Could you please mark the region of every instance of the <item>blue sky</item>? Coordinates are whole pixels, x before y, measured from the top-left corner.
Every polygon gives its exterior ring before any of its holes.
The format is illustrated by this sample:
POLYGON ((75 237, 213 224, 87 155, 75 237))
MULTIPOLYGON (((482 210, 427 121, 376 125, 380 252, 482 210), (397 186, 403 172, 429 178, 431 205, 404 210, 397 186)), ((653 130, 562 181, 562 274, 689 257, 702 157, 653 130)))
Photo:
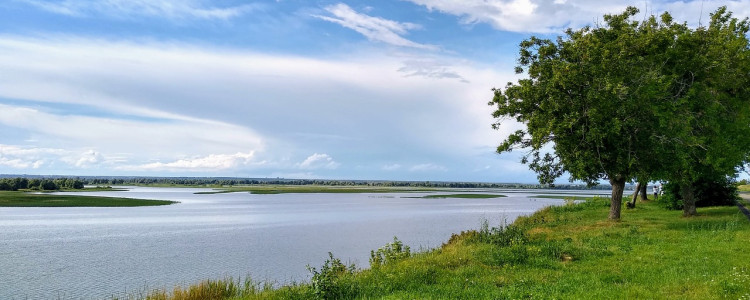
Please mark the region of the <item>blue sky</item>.
POLYGON ((0 2, 0 109, 0 174, 284 177, 295 178, 535 182, 535 175, 518 162, 520 153, 497 155, 493 150, 506 135, 522 126, 507 120, 499 131, 491 130, 491 90, 519 77, 513 73, 518 43, 531 35, 554 37, 568 27, 576 28, 600 21, 603 14, 621 12, 628 4, 656 14, 667 11, 693 25, 723 4, 740 17, 750 16, 750 1, 639 1, 539 0, 265 1, 139 0, 13 0, 0 2))

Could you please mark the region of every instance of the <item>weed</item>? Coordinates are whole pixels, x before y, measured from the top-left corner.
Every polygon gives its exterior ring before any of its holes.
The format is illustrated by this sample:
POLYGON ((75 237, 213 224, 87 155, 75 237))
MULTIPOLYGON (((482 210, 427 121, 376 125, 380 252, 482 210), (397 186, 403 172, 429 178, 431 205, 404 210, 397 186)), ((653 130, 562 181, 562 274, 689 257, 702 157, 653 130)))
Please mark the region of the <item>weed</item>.
POLYGON ((353 286, 351 284, 347 285, 346 282, 347 277, 352 277, 355 271, 355 266, 352 264, 348 266, 342 263, 340 259, 336 258, 329 252, 329 257, 324 263, 320 270, 313 267, 307 266, 312 275, 311 284, 314 296, 318 299, 344 299, 353 298, 354 294, 353 286))
POLYGON ((390 264, 403 259, 410 257, 411 253, 409 246, 404 244, 394 236, 393 240, 394 241, 376 250, 372 250, 370 260, 369 260, 371 268, 376 269, 385 264, 390 264))
POLYGON ((481 228, 477 236, 479 241, 503 247, 505 246, 522 245, 528 241, 528 237, 526 231, 520 226, 512 224, 503 226, 490 228, 486 219, 482 224, 481 228))

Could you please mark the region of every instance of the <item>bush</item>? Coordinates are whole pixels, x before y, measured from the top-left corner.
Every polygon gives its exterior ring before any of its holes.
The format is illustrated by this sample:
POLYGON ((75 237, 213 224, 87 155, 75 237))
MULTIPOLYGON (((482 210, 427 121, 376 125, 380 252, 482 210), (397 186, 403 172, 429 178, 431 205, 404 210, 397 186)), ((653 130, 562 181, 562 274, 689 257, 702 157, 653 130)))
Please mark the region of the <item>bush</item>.
MULTIPOLYGON (((725 176, 706 176, 693 183, 694 195, 697 207, 735 205, 738 199, 737 186, 732 178, 725 176)), ((657 199, 666 208, 676 210, 682 209, 683 205, 680 193, 680 185, 670 182, 664 185, 664 194, 657 199)))
POLYGON ((511 224, 505 226, 489 228, 487 220, 482 223, 482 226, 477 237, 479 241, 503 247, 515 245, 522 245, 529 241, 524 229, 520 226, 511 224))
POLYGON ((371 268, 376 269, 385 264, 390 264, 411 256, 410 247, 407 245, 405 245, 394 236, 393 242, 385 245, 385 246, 380 248, 376 251, 372 249, 370 260, 369 260, 371 268))
POLYGON ((347 277, 352 277, 354 273, 355 269, 354 265, 347 266, 342 263, 340 259, 334 258, 331 252, 328 252, 329 257, 319 271, 315 267, 306 266, 312 274, 311 284, 315 298, 320 299, 345 299, 354 298, 354 292, 352 287, 345 284, 347 277))

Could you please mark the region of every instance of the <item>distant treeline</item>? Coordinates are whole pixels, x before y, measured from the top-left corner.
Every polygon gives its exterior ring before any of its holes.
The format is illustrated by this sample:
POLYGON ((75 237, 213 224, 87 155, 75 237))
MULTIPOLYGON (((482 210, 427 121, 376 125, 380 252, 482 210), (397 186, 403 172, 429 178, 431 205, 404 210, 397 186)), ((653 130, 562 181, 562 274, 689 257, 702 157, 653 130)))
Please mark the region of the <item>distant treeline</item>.
POLYGON ((86 185, 171 185, 204 186, 272 185, 315 185, 338 186, 389 187, 466 188, 495 188, 518 189, 556 189, 560 190, 577 189, 586 189, 607 190, 612 188, 608 185, 599 185, 592 187, 588 187, 584 184, 566 184, 546 185, 540 184, 506 183, 458 182, 406 181, 339 180, 320 180, 298 179, 268 178, 187 177, 92 177, 82 176, 74 178, 70 178, 59 176, 43 176, 27 175, 23 177, 15 177, 16 175, 0 175, 0 190, 10 190, 27 189, 42 190, 79 189, 86 185))
POLYGON ((29 178, 17 177, 15 178, 4 178, 0 179, 0 191, 14 191, 26 189, 35 190, 46 190, 48 191, 64 189, 83 189, 85 182, 79 179, 67 178, 29 178))
POLYGON ((389 187, 434 187, 457 188, 498 188, 521 189, 597 189, 606 190, 610 189, 610 185, 600 185, 593 187, 588 187, 583 184, 562 184, 554 185, 507 183, 449 182, 411 181, 379 181, 357 180, 318 180, 296 179, 281 179, 221 178, 147 177, 133 177, 121 178, 115 177, 111 178, 101 177, 92 178, 88 177, 81 177, 86 184, 95 185, 147 185, 151 184, 186 185, 234 186, 239 185, 311 185, 389 187))

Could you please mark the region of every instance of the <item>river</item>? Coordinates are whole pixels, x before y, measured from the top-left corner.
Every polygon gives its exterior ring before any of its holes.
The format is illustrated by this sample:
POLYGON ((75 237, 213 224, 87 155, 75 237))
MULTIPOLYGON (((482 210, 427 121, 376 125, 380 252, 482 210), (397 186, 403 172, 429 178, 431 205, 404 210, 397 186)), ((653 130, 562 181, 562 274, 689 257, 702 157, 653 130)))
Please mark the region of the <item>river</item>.
POLYGON ((171 289, 176 285, 186 285, 208 279, 236 278, 250 276, 255 280, 266 280, 277 284, 309 280, 307 265, 319 267, 331 251, 337 257, 367 268, 370 250, 383 246, 396 236, 414 250, 438 247, 454 233, 479 227, 483 219, 494 225, 513 221, 517 216, 529 214, 545 206, 562 204, 562 200, 530 198, 546 191, 534 190, 492 191, 509 197, 488 199, 414 199, 427 193, 295 194, 260 195, 247 193, 193 194, 208 189, 130 187, 128 191, 84 193, 88 195, 174 200, 181 203, 154 207, 73 208, 0 208, 0 299, 98 299, 142 294, 151 289, 171 289))

